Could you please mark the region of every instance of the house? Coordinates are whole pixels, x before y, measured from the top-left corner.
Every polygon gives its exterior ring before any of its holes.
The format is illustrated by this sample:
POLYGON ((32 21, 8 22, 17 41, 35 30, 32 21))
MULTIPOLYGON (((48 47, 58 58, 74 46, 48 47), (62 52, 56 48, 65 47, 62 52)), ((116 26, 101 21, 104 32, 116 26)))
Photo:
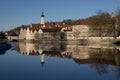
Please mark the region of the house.
POLYGON ((26 40, 27 31, 27 27, 22 27, 20 30, 19 39, 26 40))
POLYGON ((18 33, 17 35, 15 32, 10 32, 12 33, 7 33, 7 39, 11 41, 18 41, 19 39, 18 33))

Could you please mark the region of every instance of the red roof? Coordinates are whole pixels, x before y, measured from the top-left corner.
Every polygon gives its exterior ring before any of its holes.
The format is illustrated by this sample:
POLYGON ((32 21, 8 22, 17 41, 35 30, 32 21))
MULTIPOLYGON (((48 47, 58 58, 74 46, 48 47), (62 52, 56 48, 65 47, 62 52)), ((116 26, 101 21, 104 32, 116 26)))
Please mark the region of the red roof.
POLYGON ((43 25, 44 24, 32 24, 32 28, 41 28, 43 25))
MULTIPOLYGON (((38 29, 41 29, 45 32, 49 32, 47 31, 54 32, 58 32, 62 29, 60 28, 66 28, 71 27, 63 23, 59 23, 57 24, 44 24, 46 25, 42 24, 32 24, 30 28, 29 26, 29 30, 34 32, 35 30, 38 31, 40 30, 38 29)), ((24 28, 23 27, 23 29, 24 29, 24 28)), ((25 29, 26 29, 26 28, 25 27, 25 29)))

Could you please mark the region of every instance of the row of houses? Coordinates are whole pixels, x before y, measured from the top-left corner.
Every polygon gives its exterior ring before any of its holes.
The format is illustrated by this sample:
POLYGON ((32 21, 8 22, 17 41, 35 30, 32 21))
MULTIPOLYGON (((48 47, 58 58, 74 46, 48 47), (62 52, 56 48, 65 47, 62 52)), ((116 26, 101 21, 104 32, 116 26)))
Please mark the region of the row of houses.
POLYGON ((20 32, 21 33, 17 34, 14 32, 5 34, 7 35, 7 39, 12 40, 45 40, 43 39, 48 40, 58 40, 67 39, 67 34, 64 33, 70 33, 68 32, 72 31, 72 27, 70 25, 66 25, 65 23, 49 24, 50 23, 46 24, 45 25, 44 17, 45 17, 43 12, 42 11, 41 20, 40 24, 32 24, 28 27, 21 27, 20 32))
POLYGON ((50 39, 54 40, 52 39, 59 39, 57 40, 64 38, 62 37, 62 33, 65 29, 67 31, 68 30, 72 30, 72 28, 67 28, 69 27, 71 27, 64 24, 56 24, 58 25, 54 24, 31 24, 33 25, 29 25, 31 26, 26 28, 26 27, 21 28, 20 32, 19 39, 24 40, 36 40, 40 39, 38 40, 42 39, 41 40, 45 39, 50 40, 48 39, 52 40, 50 39))
MULTIPOLYGON (((7 34, 7 38, 10 40, 66 40, 81 39, 93 39, 92 35, 95 35, 95 32, 94 34, 91 30, 90 32, 90 27, 92 26, 88 25, 73 25, 73 26, 65 24, 66 23, 58 23, 52 24, 46 23, 45 25, 44 17, 45 17, 43 12, 42 11, 41 20, 40 24, 31 24, 30 26, 26 27, 21 27, 20 32, 21 33, 17 34, 14 32, 13 32, 9 34, 7 34)), ((98 39, 101 37, 94 37, 94 39, 98 39)), ((113 38, 112 36, 111 38, 113 38)))

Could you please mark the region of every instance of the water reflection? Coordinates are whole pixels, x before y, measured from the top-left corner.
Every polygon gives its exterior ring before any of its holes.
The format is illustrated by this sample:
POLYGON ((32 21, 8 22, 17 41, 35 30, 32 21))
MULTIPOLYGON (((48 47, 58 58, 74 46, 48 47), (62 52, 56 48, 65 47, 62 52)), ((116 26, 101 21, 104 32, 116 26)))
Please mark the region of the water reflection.
POLYGON ((120 47, 115 46, 111 47, 106 47, 102 46, 104 47, 100 46, 101 47, 93 46, 89 46, 85 45, 87 46, 75 45, 68 45, 60 43, 50 44, 52 43, 47 44, 49 43, 42 44, 32 43, 19 43, 19 45, 20 53, 28 55, 41 55, 45 54, 45 56, 51 56, 65 58, 72 58, 76 63, 81 64, 97 63, 103 64, 107 64, 116 65, 120 66, 120 47))
POLYGON ((44 64, 45 62, 45 56, 54 57, 64 58, 73 59, 73 61, 77 64, 89 64, 89 67, 97 72, 97 74, 101 75, 106 74, 110 72, 109 68, 111 68, 111 71, 115 71, 117 74, 119 78, 120 76, 120 47, 118 46, 100 46, 84 45, 86 46, 80 45, 72 45, 60 43, 58 42, 59 43, 54 42, 56 43, 40 43, 42 44, 34 43, 19 43, 18 47, 20 48, 17 48, 20 52, 21 53, 25 55, 34 56, 40 56, 41 58, 41 64, 44 64))
POLYGON ((59 43, 55 43, 57 42, 53 43, 45 43, 41 44, 35 43, 19 43, 19 47, 20 53, 28 55, 32 55, 36 56, 40 55, 41 57, 41 62, 42 64, 46 61, 44 61, 45 56, 49 56, 60 57, 68 56, 66 55, 60 54, 63 53, 61 52, 65 50, 65 44, 63 47, 63 44, 59 43))

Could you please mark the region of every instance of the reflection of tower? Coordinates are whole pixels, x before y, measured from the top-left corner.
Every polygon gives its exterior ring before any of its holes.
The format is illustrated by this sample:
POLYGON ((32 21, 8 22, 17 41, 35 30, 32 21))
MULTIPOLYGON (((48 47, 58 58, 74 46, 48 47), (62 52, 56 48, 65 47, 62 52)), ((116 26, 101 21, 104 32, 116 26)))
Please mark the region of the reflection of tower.
POLYGON ((45 55, 46 54, 41 54, 41 63, 43 67, 44 65, 45 61, 44 63, 45 55))
POLYGON ((41 20, 41 24, 45 25, 43 24, 45 24, 44 21, 44 17, 45 17, 43 12, 42 11, 41 20))

